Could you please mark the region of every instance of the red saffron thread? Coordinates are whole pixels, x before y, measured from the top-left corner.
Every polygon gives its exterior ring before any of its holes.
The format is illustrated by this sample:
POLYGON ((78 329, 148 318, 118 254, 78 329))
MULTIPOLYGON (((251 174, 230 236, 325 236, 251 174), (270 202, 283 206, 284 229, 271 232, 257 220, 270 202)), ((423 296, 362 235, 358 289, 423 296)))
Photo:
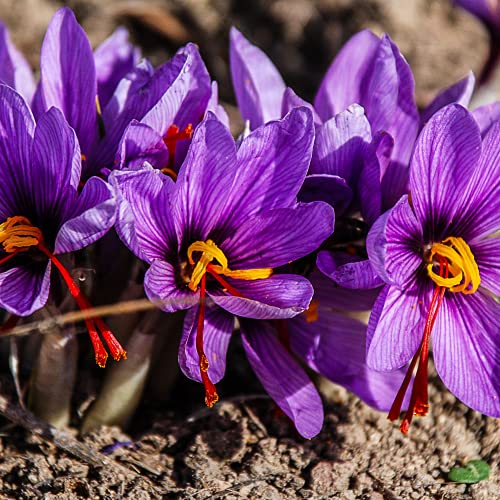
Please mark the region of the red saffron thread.
POLYGON ((225 289, 234 296, 241 297, 239 298, 244 298, 244 295, 236 289, 231 285, 214 270, 211 264, 207 264, 207 270, 223 287, 225 289))
POLYGON ((205 390, 205 403, 210 409, 219 400, 215 386, 210 379, 208 375, 209 363, 204 351, 203 344, 203 338, 206 296, 206 274, 204 274, 200 282, 200 304, 197 324, 196 347, 199 358, 200 373, 205 390))
POLYGON ((20 251, 16 251, 11 253, 10 253, 5 257, 1 259, 0 260, 0 265, 6 262, 15 256, 19 253, 20 253, 20 251))
MULTIPOLYGON (((101 318, 88 319, 88 318, 84 320, 94 349, 96 362, 100 367, 105 368, 108 355, 100 338, 97 329, 99 329, 110 350, 112 355, 115 360, 126 359, 126 351, 119 343, 105 323, 101 318)), ((37 248, 44 253, 57 268, 80 309, 83 311, 92 309, 91 305, 78 287, 69 273, 62 263, 42 243, 38 243, 37 248)))
MULTIPOLYGON (((418 360, 418 366, 416 375, 413 384, 409 406, 401 423, 400 429, 403 434, 407 434, 414 415, 421 416, 425 416, 429 410, 428 397, 428 360, 430 336, 437 317, 438 312, 442 302, 446 288, 444 287, 436 286, 432 297, 421 343, 410 364, 402 384, 398 392, 388 415, 388 419, 392 421, 396 420, 399 416, 401 412, 401 407, 418 360)), ((439 256, 440 272, 440 276, 448 277, 449 272, 447 260, 439 256)))
POLYGON ((192 124, 188 124, 183 130, 180 130, 178 126, 174 125, 170 126, 167 131, 164 138, 164 142, 167 147, 168 153, 169 153, 168 166, 167 168, 171 171, 173 171, 176 151, 177 143, 180 139, 181 140, 191 139, 193 134, 193 129, 192 124))

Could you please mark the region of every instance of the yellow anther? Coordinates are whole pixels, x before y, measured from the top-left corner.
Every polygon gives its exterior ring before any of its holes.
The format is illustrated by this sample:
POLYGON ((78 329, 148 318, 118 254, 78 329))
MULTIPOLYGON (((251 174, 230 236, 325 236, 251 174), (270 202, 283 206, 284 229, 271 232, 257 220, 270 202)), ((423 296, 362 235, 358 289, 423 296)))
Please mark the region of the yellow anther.
POLYGON ((250 280, 264 279, 269 277, 273 272, 272 268, 261 268, 245 270, 232 270, 228 268, 228 261, 222 250, 211 240, 205 241, 197 241, 190 245, 187 251, 188 260, 191 265, 195 264, 193 257, 193 252, 200 252, 201 256, 197 262, 195 267, 192 273, 190 282, 188 286, 192 291, 196 291, 199 284, 203 276, 206 272, 208 265, 215 260, 220 264, 212 265, 212 269, 218 274, 230 277, 235 279, 250 280))
POLYGON ((2 244, 5 252, 10 253, 23 250, 27 250, 29 247, 38 245, 43 239, 40 229, 34 227, 26 217, 20 216, 14 216, 7 219, 4 223, 0 224, 0 244, 2 244))
POLYGON ((248 280, 264 279, 269 277, 273 272, 272 268, 261 268, 245 270, 231 270, 228 268, 224 268, 220 266, 215 265, 211 267, 218 273, 235 279, 248 280))
POLYGON ((453 292, 461 292, 465 294, 470 294, 476 292, 480 284, 480 279, 479 270, 473 254, 467 243, 461 237, 450 237, 445 239, 442 243, 435 243, 432 247, 430 252, 429 263, 427 266, 429 277, 439 286, 447 288, 453 292), (447 260, 449 277, 443 277, 438 275, 434 270, 434 257, 437 255, 447 260))

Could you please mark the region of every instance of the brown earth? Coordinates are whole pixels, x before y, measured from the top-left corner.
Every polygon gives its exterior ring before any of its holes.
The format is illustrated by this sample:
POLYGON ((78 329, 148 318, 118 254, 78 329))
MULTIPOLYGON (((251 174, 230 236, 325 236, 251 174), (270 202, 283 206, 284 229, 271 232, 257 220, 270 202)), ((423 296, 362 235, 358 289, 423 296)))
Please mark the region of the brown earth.
MULTIPOLYGON (((429 415, 414 422, 408 436, 402 435, 395 424, 388 422, 384 415, 374 411, 341 389, 331 386, 323 391, 327 400, 325 425, 321 434, 309 441, 297 435, 287 418, 277 412, 276 407, 266 396, 241 395, 225 399, 212 410, 200 407, 184 417, 173 411, 137 414, 143 428, 131 438, 115 427, 106 427, 85 437, 84 442, 95 451, 118 442, 134 441, 132 445, 117 448, 110 457, 128 468, 128 471, 92 466, 67 454, 41 438, 16 429, 7 431, 1 436, 0 489, 3 498, 65 498, 142 499, 159 498, 186 499, 287 498, 398 499, 469 499, 487 500, 498 498, 500 480, 498 476, 500 429, 498 420, 482 416, 460 404, 433 376, 430 387, 431 410, 429 415), (447 471, 477 457, 487 461, 492 468, 490 479, 473 485, 451 483, 447 479, 447 471)), ((196 386, 199 405, 201 401, 200 389, 196 386)))

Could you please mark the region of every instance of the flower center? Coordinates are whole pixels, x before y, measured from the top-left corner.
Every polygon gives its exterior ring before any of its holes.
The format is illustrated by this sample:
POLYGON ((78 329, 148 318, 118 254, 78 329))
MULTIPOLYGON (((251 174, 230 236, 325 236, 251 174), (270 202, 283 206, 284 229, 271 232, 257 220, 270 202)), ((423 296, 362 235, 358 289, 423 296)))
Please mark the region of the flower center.
POLYGON ((462 238, 450 237, 439 243, 434 243, 430 251, 429 262, 427 269, 430 278, 439 286, 448 289, 452 292, 461 292, 465 294, 471 294, 477 291, 480 283, 479 269, 469 246, 462 238), (434 270, 436 257, 447 259, 449 272, 450 276, 445 278, 437 274, 434 270))
POLYGON ((470 294, 476 292, 480 283, 479 269, 469 246, 461 237, 448 237, 440 243, 435 243, 431 246, 427 268, 428 275, 436 285, 430 305, 420 346, 412 359, 404 380, 387 417, 392 421, 398 419, 405 394, 410 384, 413 373, 418 361, 418 366, 413 385, 408 409, 400 425, 400 429, 404 434, 408 432, 413 416, 425 416, 429 410, 428 397, 428 357, 430 337, 440 307, 446 290, 456 293, 470 294))
POLYGON ((194 131, 191 123, 189 124, 181 131, 178 126, 172 125, 169 127, 163 139, 169 153, 168 164, 167 166, 161 169, 163 173, 172 177, 174 181, 177 179, 177 173, 175 170, 175 158, 177 143, 178 141, 183 140, 191 139, 194 131))
POLYGON ((234 296, 243 297, 241 293, 226 281, 222 276, 227 276, 235 279, 248 280, 266 279, 274 272, 271 268, 266 268, 243 270, 231 270, 228 266, 228 261, 222 250, 211 240, 193 242, 188 248, 187 255, 190 264, 195 266, 188 286, 190 290, 195 291, 200 290, 200 303, 197 323, 196 346, 199 359, 200 374, 205 390, 205 402, 208 407, 212 407, 218 400, 218 395, 215 386, 208 376, 209 362, 204 350, 203 339, 206 295, 206 273, 208 272, 223 288, 234 296), (195 253, 200 254, 196 263, 193 257, 195 253), (216 260, 219 264, 211 264, 216 260))
MULTIPOLYGON (((47 257, 59 271, 69 290, 81 310, 91 310, 92 307, 75 282, 68 271, 61 262, 44 244, 41 230, 33 225, 25 216, 14 216, 7 219, 4 223, 0 224, 0 242, 8 255, 0 260, 1 265, 21 252, 26 251, 31 247, 35 247, 47 257)), ((99 329, 115 360, 126 359, 126 352, 101 318, 85 319, 85 321, 94 350, 97 364, 101 367, 105 366, 108 355, 98 334, 99 329)), ((6 324, 6 329, 13 328, 6 324)))

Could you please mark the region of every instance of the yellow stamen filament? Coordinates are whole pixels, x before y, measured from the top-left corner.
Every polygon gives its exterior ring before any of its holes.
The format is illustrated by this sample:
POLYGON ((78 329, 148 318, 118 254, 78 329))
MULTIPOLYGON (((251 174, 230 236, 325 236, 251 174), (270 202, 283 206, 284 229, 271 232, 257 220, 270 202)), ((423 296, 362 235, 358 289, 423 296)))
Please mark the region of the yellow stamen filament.
POLYGON ((9 217, 4 223, 0 224, 0 244, 2 244, 5 252, 10 253, 26 250, 30 247, 38 245, 43 239, 40 229, 34 227, 26 217, 20 216, 16 216, 12 217, 9 217))
POLYGON ((438 286, 447 288, 452 292, 461 292, 465 294, 471 294, 477 291, 480 284, 480 279, 479 270, 473 254, 467 243, 461 237, 449 237, 442 242, 433 244, 430 253, 429 262, 427 269, 429 276, 438 286), (448 261, 449 278, 443 277, 438 275, 434 270, 434 258, 437 254, 448 261))
POLYGON ((100 116, 102 116, 102 111, 99 98, 96 94, 95 101, 97 114, 100 116))
POLYGON ((244 280, 255 280, 268 278, 273 272, 272 268, 261 268, 245 270, 233 270, 229 269, 227 259, 222 250, 211 240, 205 241, 197 241, 190 245, 187 252, 188 260, 191 265, 195 264, 193 257, 193 252, 200 252, 201 256, 197 262, 192 274, 190 282, 188 286, 192 291, 196 291, 202 278, 205 274, 208 266, 215 259, 220 265, 212 265, 212 270, 218 274, 227 276, 232 278, 244 280))

